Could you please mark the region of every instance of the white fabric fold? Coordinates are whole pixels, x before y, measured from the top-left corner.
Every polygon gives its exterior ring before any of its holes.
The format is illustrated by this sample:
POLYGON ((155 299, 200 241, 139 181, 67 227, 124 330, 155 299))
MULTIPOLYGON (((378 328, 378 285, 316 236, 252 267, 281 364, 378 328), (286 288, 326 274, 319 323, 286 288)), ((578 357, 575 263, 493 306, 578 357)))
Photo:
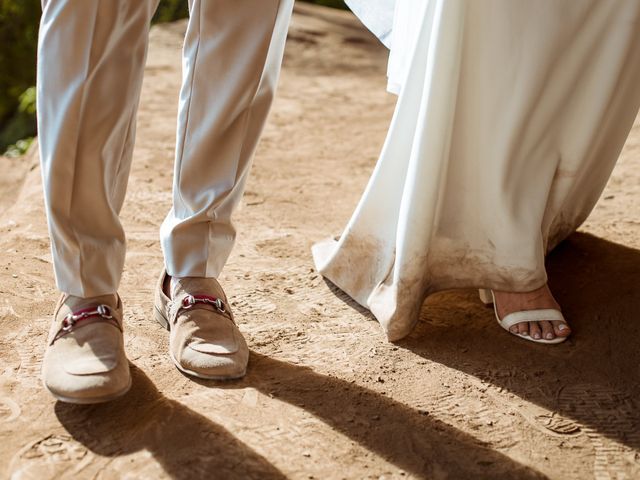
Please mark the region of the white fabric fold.
POLYGON ((345 0, 345 2, 354 13, 359 16, 365 25, 389 48, 390 44, 396 0, 345 0))
POLYGON ((392 38, 391 52, 403 48, 396 84, 400 96, 379 161, 355 211, 339 241, 327 240, 312 248, 318 270, 376 316, 391 341, 410 333, 426 295, 442 289, 472 287, 511 291, 530 291, 546 283, 545 253, 578 227, 594 206, 617 159, 640 106, 640 2, 633 0, 612 1, 506 0, 428 0, 424 2, 401 1, 395 11, 394 32, 417 32, 401 43, 392 38), (416 10, 403 10, 412 3, 416 10))

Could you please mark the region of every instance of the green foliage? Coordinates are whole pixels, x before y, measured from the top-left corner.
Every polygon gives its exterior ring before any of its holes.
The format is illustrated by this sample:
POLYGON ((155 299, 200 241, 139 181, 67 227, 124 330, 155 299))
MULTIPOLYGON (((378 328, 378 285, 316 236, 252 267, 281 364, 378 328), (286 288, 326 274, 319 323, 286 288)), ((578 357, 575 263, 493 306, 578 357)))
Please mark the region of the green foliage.
POLYGON ((343 0, 304 0, 310 3, 312 3, 330 7, 334 8, 345 9, 347 8, 343 0))
POLYGON ((30 115, 35 115, 36 111, 36 87, 30 87, 21 94, 19 98, 18 112, 30 115))
POLYGON ((161 23, 168 22, 188 17, 189 12, 188 9, 188 0, 162 0, 157 9, 153 18, 152 23, 161 23))
MULTIPOLYGON (((9 147, 11 155, 21 152, 30 140, 20 143, 19 139, 30 138, 36 134, 35 104, 35 95, 36 67, 37 38, 41 9, 40 0, 0 0, 0 154, 9 147)), ((153 23, 161 23, 188 17, 188 0, 161 0, 153 19, 153 23)), ((346 8, 342 0, 304 0, 313 3, 336 8, 346 8)))
MULTIPOLYGON (((188 0, 162 0, 155 14, 152 23, 160 23, 173 21, 179 19, 188 17, 188 0)), ((343 0, 302 0, 307 2, 335 8, 345 9, 347 8, 343 0)))
MULTIPOLYGON (((30 87, 17 98, 18 105, 17 109, 0 133, 0 152, 4 152, 8 147, 14 154, 16 151, 16 146, 20 143, 15 140, 33 137, 36 132, 36 87, 30 87), (12 145, 15 141, 17 144, 12 145)), ((17 146, 18 150, 22 147, 17 146)))
POLYGON ((36 72, 35 63, 37 43, 38 25, 41 9, 39 0, 0 0, 0 125, 7 121, 17 110, 20 96, 26 89, 35 84, 36 72))
MULTIPOLYGON (((41 8, 40 0, 0 0, 0 155, 9 147, 8 153, 14 155, 22 151, 27 142, 20 142, 17 140, 32 137, 36 134, 35 96, 36 68, 37 39, 41 8)), ((188 0, 161 0, 153 21, 157 23, 171 21, 188 16, 188 0)))
POLYGON ((33 142, 34 137, 31 137, 17 141, 15 144, 9 146, 5 151, 4 155, 8 157, 16 157, 24 155, 29 149, 33 142))

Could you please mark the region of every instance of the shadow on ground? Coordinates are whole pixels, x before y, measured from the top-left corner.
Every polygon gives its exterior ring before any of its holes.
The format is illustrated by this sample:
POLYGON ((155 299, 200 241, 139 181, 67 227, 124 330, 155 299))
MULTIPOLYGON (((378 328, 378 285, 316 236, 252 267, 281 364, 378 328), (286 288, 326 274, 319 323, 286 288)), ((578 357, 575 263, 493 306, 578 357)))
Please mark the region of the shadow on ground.
MULTIPOLYGON (((596 432, 634 449, 640 449, 640 419, 637 407, 640 326, 634 319, 640 309, 640 252, 585 234, 574 234, 548 257, 549 282, 573 327, 572 340, 558 346, 537 345, 506 334, 494 322, 491 311, 484 308, 471 291, 446 292, 429 297, 416 330, 400 345, 427 359, 471 375, 558 414, 564 420, 543 426, 573 432, 583 430, 596 432), (472 312, 472 317, 450 313, 458 307, 472 312), (465 319, 478 326, 469 336, 465 319)), ((540 478, 544 475, 498 452, 468 434, 379 393, 347 381, 254 353, 250 372, 244 380, 230 384, 195 380, 208 388, 233 389, 251 387, 308 412, 357 443, 400 468, 419 477, 431 477, 443 471, 452 478, 540 478)), ((225 429, 179 403, 162 396, 142 371, 134 368, 134 388, 125 398, 109 404, 87 407, 56 404, 56 415, 72 437, 97 454, 112 458, 147 449, 172 478, 202 478, 209 472, 219 472, 219 478, 285 478, 284 474, 268 461, 225 429), (167 440, 189 438, 188 446, 172 444, 167 440)))
POLYGON ((640 411, 637 400, 640 389, 640 251, 607 241, 588 234, 575 233, 548 256, 549 284, 573 329, 570 340, 558 345, 540 345, 517 338, 500 329, 494 319, 492 310, 481 305, 475 292, 444 292, 429 298, 422 309, 420 322, 412 334, 399 344, 427 359, 474 376, 554 413, 537 418, 542 427, 561 433, 584 431, 597 433, 636 450, 640 450, 640 411), (454 316, 450 313, 461 306, 471 312, 470 316, 454 316), (482 326, 469 332, 469 321, 482 322, 482 326))
POLYGON ((171 479, 238 479, 253 478, 286 479, 285 475, 265 459, 225 429, 176 401, 168 399, 159 392, 151 381, 140 369, 132 367, 133 385, 131 391, 122 398, 112 402, 90 406, 74 405, 57 402, 54 410, 60 422, 74 439, 96 454, 107 457, 119 457, 146 450, 155 458, 171 479))
POLYGON ((543 475, 494 450, 471 436, 451 426, 379 393, 342 379, 317 373, 307 367, 302 367, 279 361, 262 355, 254 354, 252 358, 252 368, 244 383, 280 400, 304 409, 339 432, 403 470, 420 478, 440 478, 443 474, 448 478, 543 478, 543 475))
MULTIPOLYGON (((252 387, 289 404, 303 408, 339 432, 402 469, 421 478, 430 478, 445 471, 452 478, 544 478, 541 474, 493 450, 467 434, 382 395, 344 380, 316 373, 309 368, 297 366, 253 353, 250 373, 242 382, 226 383, 194 380, 205 387, 231 389, 252 387)), ((131 392, 118 401, 96 406, 76 406, 57 403, 55 409, 57 417, 73 438, 95 453, 107 457, 121 456, 147 449, 172 478, 277 479, 285 476, 266 459, 238 440, 224 429, 178 402, 166 398, 158 391, 142 371, 134 368, 134 385, 131 392), (172 443, 178 439, 190 439, 186 442, 172 443)))

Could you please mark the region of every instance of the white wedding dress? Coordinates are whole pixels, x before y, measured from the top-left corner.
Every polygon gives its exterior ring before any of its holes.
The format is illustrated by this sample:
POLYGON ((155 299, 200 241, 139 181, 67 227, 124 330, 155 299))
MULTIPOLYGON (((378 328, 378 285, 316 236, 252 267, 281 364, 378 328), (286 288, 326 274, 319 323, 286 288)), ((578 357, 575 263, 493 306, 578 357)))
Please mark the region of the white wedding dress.
POLYGON ((317 270, 375 315, 392 341, 408 335, 417 320, 425 296, 438 290, 469 287, 528 292, 545 284, 544 254, 576 229, 592 210, 613 168, 640 106, 640 0, 349 0, 353 8, 390 47, 389 87, 400 95, 382 153, 363 196, 339 241, 327 240, 313 246, 317 270))

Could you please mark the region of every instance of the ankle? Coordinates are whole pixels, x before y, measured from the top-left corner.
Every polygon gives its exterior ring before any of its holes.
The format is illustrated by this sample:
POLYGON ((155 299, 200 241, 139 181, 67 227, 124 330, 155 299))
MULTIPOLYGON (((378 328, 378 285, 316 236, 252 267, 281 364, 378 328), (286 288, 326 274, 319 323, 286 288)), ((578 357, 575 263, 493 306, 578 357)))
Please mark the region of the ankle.
POLYGON ((532 291, 522 292, 494 291, 496 301, 496 305, 501 315, 507 314, 516 311, 540 309, 553 309, 560 310, 560 306, 553 296, 546 284, 541 287, 532 291))
POLYGON ((164 293, 168 298, 172 298, 172 292, 175 285, 174 284, 174 278, 167 273, 164 279, 162 288, 164 293))
POLYGON ((117 293, 106 294, 98 296, 84 297, 67 294, 63 302, 69 309, 74 310, 78 308, 82 308, 87 306, 104 304, 112 308, 118 308, 119 302, 117 293))

